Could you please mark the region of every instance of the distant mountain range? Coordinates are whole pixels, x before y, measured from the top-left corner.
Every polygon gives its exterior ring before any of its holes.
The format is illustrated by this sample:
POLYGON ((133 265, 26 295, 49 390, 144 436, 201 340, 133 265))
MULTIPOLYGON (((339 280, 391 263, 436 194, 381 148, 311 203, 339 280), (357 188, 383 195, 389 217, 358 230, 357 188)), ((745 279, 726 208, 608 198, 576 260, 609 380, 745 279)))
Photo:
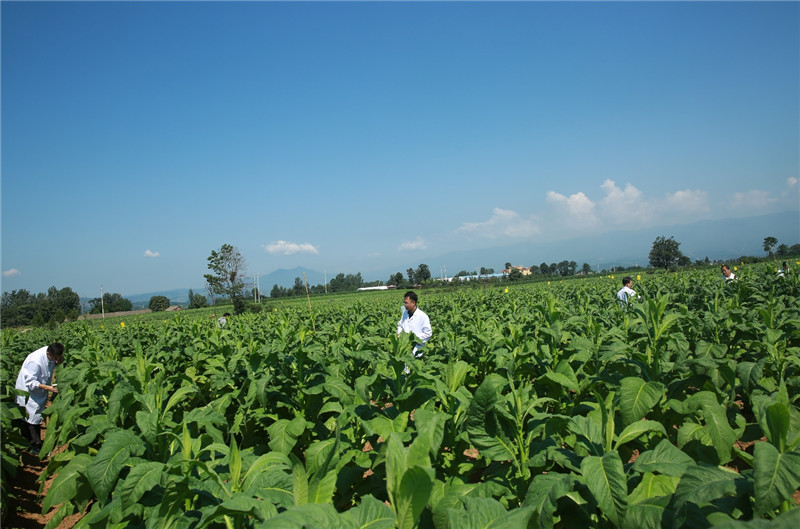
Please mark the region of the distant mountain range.
MULTIPOLYGON (((800 212, 786 212, 756 217, 697 222, 691 224, 626 231, 618 231, 547 243, 521 243, 504 246, 435 254, 420 255, 412 261, 377 270, 353 270, 345 273, 361 273, 365 281, 387 280, 390 275, 426 262, 435 278, 445 266, 448 275, 452 276, 461 270, 478 271, 482 266, 500 271, 507 261, 517 265, 530 266, 567 260, 590 264, 593 269, 607 269, 613 266, 648 266, 648 256, 652 243, 658 236, 673 237, 680 243, 680 250, 694 261, 708 257, 712 260, 727 260, 746 255, 763 256, 763 239, 768 236, 776 237, 779 242, 790 246, 800 243, 800 212)), ((262 294, 268 295, 274 284, 284 287, 293 287, 296 278, 305 275, 309 285, 324 284, 325 273, 303 267, 291 269, 279 269, 259 277, 262 294)), ((147 307, 151 296, 160 295, 167 296, 172 304, 188 305, 188 288, 123 296, 131 301, 135 308, 147 307)), ((206 293, 203 286, 192 288, 195 293, 206 293)))

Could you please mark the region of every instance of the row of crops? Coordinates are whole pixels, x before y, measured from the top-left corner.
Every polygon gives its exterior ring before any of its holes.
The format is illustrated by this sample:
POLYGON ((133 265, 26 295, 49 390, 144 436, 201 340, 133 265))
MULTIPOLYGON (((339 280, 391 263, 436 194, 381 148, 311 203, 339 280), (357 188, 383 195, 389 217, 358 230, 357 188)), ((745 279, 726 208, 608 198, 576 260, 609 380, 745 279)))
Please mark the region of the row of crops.
POLYGON ((4 472, 18 440, 9 431, 16 371, 25 354, 53 340, 67 344, 67 363, 56 372, 60 392, 46 412, 49 420, 43 454, 52 452, 43 479, 55 475, 42 509, 57 511, 47 527, 54 527, 69 514, 85 512, 79 527, 204 528, 517 528, 588 527, 647 528, 768 526, 799 528, 800 512, 793 497, 800 485, 800 282, 796 273, 780 279, 764 267, 740 271, 741 280, 725 283, 712 271, 644 277, 634 285, 643 298, 624 311, 615 301, 619 277, 441 294, 421 293, 420 306, 431 318, 434 334, 421 359, 412 358, 409 338, 394 336, 403 294, 382 293, 347 302, 288 307, 232 318, 223 330, 208 319, 182 315, 162 321, 81 322, 50 331, 2 331, 2 395, 4 472))

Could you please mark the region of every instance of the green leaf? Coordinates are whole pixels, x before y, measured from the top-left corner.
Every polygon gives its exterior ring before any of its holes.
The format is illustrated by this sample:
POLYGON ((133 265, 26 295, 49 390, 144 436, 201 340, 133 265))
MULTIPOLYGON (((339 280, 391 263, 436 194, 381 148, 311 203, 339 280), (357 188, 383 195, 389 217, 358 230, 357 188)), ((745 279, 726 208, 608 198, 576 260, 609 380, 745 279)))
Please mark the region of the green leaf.
POLYGON ((642 379, 637 377, 626 377, 620 382, 619 397, 619 409, 623 419, 623 424, 627 426, 641 419, 659 402, 663 395, 665 389, 663 384, 654 381, 646 382, 642 379))
POLYGON ((633 465, 633 470, 644 473, 647 472, 656 472, 671 476, 681 477, 688 466, 695 464, 694 460, 688 455, 676 447, 669 440, 664 439, 652 450, 641 453, 639 457, 633 465))
POLYGON ((305 468, 301 462, 296 461, 292 469, 292 488, 295 504, 296 505, 303 505, 308 503, 308 478, 305 468))
POLYGON ((584 481, 595 498, 601 511, 616 525, 620 525, 624 520, 627 503, 627 484, 621 459, 615 450, 600 457, 594 456, 588 456, 580 463, 584 481))
POLYGON ((687 503, 693 503, 701 506, 715 500, 729 496, 736 496, 741 486, 746 479, 734 472, 715 467, 694 465, 687 468, 679 483, 674 496, 676 507, 680 507, 687 503))
POLYGON ((357 529, 393 529, 395 525, 396 517, 392 510, 382 502, 370 495, 363 497, 360 504, 349 511, 357 529))
POLYGON ((668 523, 671 513, 667 510, 671 496, 657 496, 638 503, 630 504, 627 509, 626 516, 622 529, 661 529, 670 525, 668 523))
POLYGON ((643 475, 640 483, 628 497, 629 509, 632 504, 643 502, 656 497, 667 496, 671 496, 675 491, 680 480, 678 477, 663 475, 656 475, 651 473, 647 473, 643 475))
POLYGON ((280 419, 267 428, 270 439, 268 445, 273 450, 288 455, 291 451, 299 438, 305 430, 306 422, 304 418, 298 417, 290 421, 286 419, 280 419))
POLYGON ((308 486, 308 503, 330 503, 336 490, 337 472, 334 468, 321 478, 316 477, 312 478, 308 486))
POLYGON ((118 487, 118 493, 120 497, 123 509, 127 509, 139 501, 144 494, 160 483, 165 467, 164 463, 156 462, 138 463, 132 467, 128 475, 118 487))
POLYGON ((759 442, 755 444, 754 457, 754 464, 755 514, 760 516, 778 507, 782 501, 790 499, 795 491, 800 487, 800 450, 791 451, 781 454, 776 447, 768 443, 759 442))
POLYGON ((570 474, 549 473, 535 476, 528 489, 526 495, 523 505, 533 507, 534 511, 539 513, 539 527, 542 529, 553 527, 554 515, 557 509, 558 500, 572 491, 576 477, 570 474))
POLYGON ((578 385, 572 380, 563 374, 554 372, 545 372, 541 378, 547 379, 553 382, 558 385, 563 386, 569 390, 578 391, 578 385))
POLYGON ((465 426, 470 441, 480 452, 482 457, 497 461, 516 460, 516 451, 514 447, 515 428, 507 419, 497 412, 495 408, 500 400, 500 392, 506 383, 506 379, 496 374, 490 374, 476 390, 468 410, 465 426))
POLYGON ((352 523, 347 517, 340 515, 331 504, 306 504, 293 507, 259 524, 258 529, 353 529, 352 523))
POLYGON ((763 359, 758 362, 739 362, 736 367, 736 374, 746 392, 749 393, 754 389, 758 387, 760 381, 763 375, 763 369, 764 361, 763 359))
POLYGON ((761 420, 762 426, 765 425, 764 432, 769 440, 780 452, 785 448, 791 421, 791 415, 788 405, 780 402, 775 402, 765 408, 764 418, 761 420))
POLYGON ((661 423, 644 419, 643 421, 638 421, 627 426, 620 434, 617 440, 615 447, 618 447, 643 435, 648 432, 654 431, 660 433, 666 437, 667 435, 665 428, 661 423))
POLYGON ((141 440, 134 435, 131 430, 117 430, 112 432, 106 437, 105 441, 92 462, 87 469, 87 475, 91 486, 99 500, 104 503, 115 486, 121 470, 128 463, 131 456, 141 454, 141 440))
POLYGON ((448 513, 449 527, 461 529, 525 529, 533 512, 532 507, 514 509, 507 511, 500 502, 492 498, 479 498, 463 497, 461 501, 465 509, 450 509, 448 513))
POLYGON ((88 486, 85 475, 86 469, 91 462, 91 457, 87 454, 78 454, 63 468, 59 472, 51 484, 46 497, 43 502, 42 507, 43 512, 47 512, 54 506, 69 501, 73 501, 73 503, 78 503, 83 499, 88 499, 91 495, 91 489, 87 490, 88 486))
MULTIPOLYGON (((379 415, 364 423, 366 429, 369 433, 376 434, 385 440, 389 438, 394 433, 401 434, 406 431, 409 417, 409 412, 402 412, 392 419, 384 415, 379 415)), ((407 436, 403 436, 407 440, 407 436)))
POLYGON ((407 470, 403 475, 399 489, 393 496, 394 506, 397 517, 397 528, 402 529, 412 529, 417 523, 421 514, 425 507, 432 491, 432 479, 426 469, 416 466, 407 470))

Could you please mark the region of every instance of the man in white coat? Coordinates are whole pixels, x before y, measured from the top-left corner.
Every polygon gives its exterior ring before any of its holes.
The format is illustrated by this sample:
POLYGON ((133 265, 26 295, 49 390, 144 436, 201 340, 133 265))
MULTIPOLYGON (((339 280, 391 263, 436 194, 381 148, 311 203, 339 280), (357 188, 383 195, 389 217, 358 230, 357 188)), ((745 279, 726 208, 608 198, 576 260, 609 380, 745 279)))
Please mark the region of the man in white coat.
POLYGON ((22 395, 17 395, 17 404, 24 409, 27 416, 20 424, 21 434, 31 442, 31 451, 38 454, 42 444, 41 435, 42 412, 50 392, 57 393, 57 387, 51 384, 55 367, 64 361, 64 345, 56 342, 48 346, 43 347, 28 355, 23 363, 16 382, 15 389, 28 392, 28 396, 22 395))
POLYGON ((432 330, 429 317, 421 310, 417 306, 418 298, 415 292, 409 291, 404 296, 404 307, 400 321, 398 322, 397 331, 398 337, 402 332, 409 333, 413 333, 418 340, 412 352, 416 358, 420 358, 422 354, 421 350, 427 342, 432 337, 432 330))

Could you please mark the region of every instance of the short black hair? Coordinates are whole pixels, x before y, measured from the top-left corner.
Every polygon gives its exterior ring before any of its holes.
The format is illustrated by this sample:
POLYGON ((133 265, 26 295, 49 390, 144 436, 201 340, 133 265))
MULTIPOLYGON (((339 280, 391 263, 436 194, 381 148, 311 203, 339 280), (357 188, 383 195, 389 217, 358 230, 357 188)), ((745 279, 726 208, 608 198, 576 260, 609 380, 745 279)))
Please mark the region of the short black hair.
POLYGON ((47 353, 59 356, 63 356, 65 350, 65 346, 62 343, 56 342, 50 345, 49 345, 47 349, 47 353))
POLYGON ((407 298, 411 300, 416 304, 418 304, 418 298, 417 294, 413 291, 409 291, 405 293, 404 298, 405 299, 407 298))
POLYGON ((622 280, 622 285, 625 286, 632 283, 632 278, 629 276, 625 276, 622 280))

